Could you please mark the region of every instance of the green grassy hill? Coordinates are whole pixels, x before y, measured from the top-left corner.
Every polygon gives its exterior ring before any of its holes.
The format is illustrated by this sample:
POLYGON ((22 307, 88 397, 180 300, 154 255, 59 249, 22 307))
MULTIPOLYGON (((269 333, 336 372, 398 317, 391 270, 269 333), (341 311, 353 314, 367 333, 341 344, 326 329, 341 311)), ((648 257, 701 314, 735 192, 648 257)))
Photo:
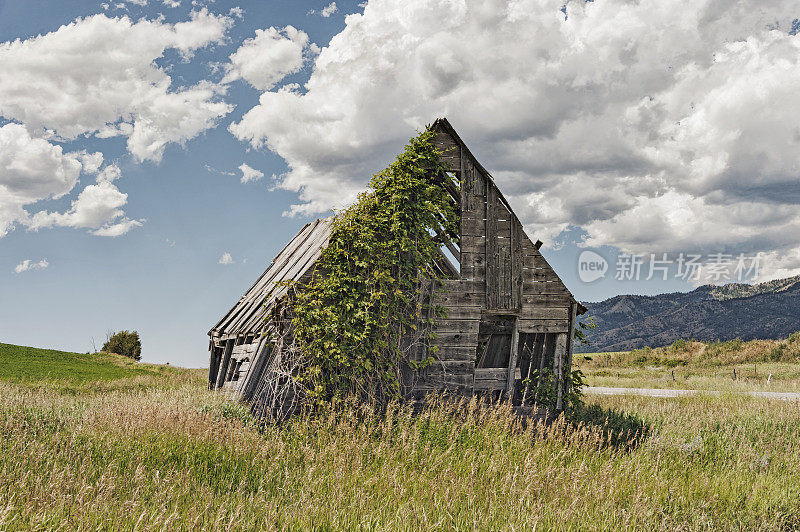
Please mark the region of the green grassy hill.
POLYGON ((106 381, 139 375, 154 374, 147 367, 120 356, 105 353, 85 354, 0 343, 0 379, 13 382, 24 382, 44 380, 89 381, 106 381))
POLYGON ((177 377, 195 377, 201 374, 203 370, 190 370, 168 366, 140 363, 126 357, 104 353, 78 353, 0 343, 0 381, 36 387, 58 388, 64 390, 78 390, 96 388, 106 391, 111 389, 144 386, 170 382, 177 377))

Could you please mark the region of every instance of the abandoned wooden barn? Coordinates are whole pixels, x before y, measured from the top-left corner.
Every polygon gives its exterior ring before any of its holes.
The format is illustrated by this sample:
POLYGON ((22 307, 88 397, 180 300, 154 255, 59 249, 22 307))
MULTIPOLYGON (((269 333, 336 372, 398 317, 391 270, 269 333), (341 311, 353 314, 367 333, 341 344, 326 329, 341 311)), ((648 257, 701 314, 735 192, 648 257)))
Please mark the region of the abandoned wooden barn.
MULTIPOLYGON (((446 119, 438 119, 430 126, 437 149, 443 154, 442 160, 450 169, 450 181, 442 184, 460 209, 462 225, 457 245, 444 246, 437 267, 443 278, 439 289, 431 291, 435 304, 446 308, 447 318, 434 320, 434 336, 412 355, 420 361, 433 357, 434 362, 420 369, 404 369, 402 392, 408 397, 443 391, 471 394, 497 391, 517 402, 534 399, 545 387, 554 398, 556 408, 560 409, 571 369, 575 318, 587 310, 576 300, 538 250, 542 242, 533 243, 487 170, 477 161, 446 119)), ((288 290, 284 282, 308 279, 330 236, 332 217, 306 224, 286 246, 253 285, 210 331, 209 386, 247 400, 251 399, 275 349, 272 319, 267 319, 288 290)))

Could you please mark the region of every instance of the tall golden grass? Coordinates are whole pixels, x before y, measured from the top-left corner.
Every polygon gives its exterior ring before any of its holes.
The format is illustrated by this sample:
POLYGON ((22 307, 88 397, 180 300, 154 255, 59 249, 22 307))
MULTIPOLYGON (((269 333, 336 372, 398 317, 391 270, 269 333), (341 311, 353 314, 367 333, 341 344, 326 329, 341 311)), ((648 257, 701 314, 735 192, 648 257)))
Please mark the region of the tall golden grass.
POLYGON ((507 407, 482 407, 474 402, 459 406, 439 401, 413 417, 410 410, 395 405, 382 415, 365 408, 335 408, 313 417, 305 416, 283 426, 258 428, 243 408, 203 389, 201 378, 187 378, 180 382, 76 394, 0 383, 0 530, 110 530, 413 529, 436 530, 467 529, 693 530, 730 529, 780 530, 800 528, 800 411, 798 404, 733 397, 670 400, 621 397, 597 398, 592 423, 559 419, 556 423, 522 425, 507 407), (649 427, 637 445, 615 445, 609 428, 595 420, 625 412, 649 427))
POLYGON ((787 338, 778 340, 731 340, 722 342, 678 341, 667 347, 645 348, 623 352, 576 354, 573 362, 586 374, 588 384, 595 386, 615 386, 657 388, 684 388, 706 390, 739 391, 800 391, 800 333, 795 333, 787 338))

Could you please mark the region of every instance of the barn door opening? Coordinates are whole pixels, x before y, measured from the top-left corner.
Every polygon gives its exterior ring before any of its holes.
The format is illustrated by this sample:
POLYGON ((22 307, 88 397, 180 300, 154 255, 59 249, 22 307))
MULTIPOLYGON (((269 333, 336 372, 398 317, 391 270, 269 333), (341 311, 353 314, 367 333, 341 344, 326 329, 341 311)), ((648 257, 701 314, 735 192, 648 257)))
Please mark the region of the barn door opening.
POLYGON ((559 378, 555 370, 559 369, 556 363, 563 355, 563 341, 566 334, 548 333, 521 333, 520 338, 520 355, 519 366, 521 378, 517 387, 515 399, 521 405, 544 404, 553 404, 556 397, 559 378))
POLYGON ((517 329, 518 317, 511 315, 492 315, 481 320, 479 331, 479 341, 476 353, 476 366, 474 380, 474 390, 478 393, 489 393, 493 398, 506 397, 513 397, 515 385, 520 376, 518 367, 519 335, 517 329))

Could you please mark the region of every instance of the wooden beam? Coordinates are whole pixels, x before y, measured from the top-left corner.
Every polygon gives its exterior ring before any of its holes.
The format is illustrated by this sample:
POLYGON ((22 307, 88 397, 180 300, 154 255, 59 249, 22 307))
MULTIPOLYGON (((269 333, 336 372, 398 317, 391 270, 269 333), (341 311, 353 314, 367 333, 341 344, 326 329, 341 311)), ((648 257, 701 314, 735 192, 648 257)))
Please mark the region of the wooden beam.
POLYGON ((485 251, 486 257, 486 305, 488 309, 494 309, 498 308, 498 293, 499 289, 498 282, 498 266, 499 257, 497 239, 497 225, 496 214, 497 192, 495 186, 488 186, 487 190, 485 251))
POLYGON ((577 309, 577 303, 571 303, 571 314, 568 337, 567 357, 565 367, 565 377, 564 394, 566 395, 569 391, 571 372, 574 344, 574 332, 577 309))
POLYGON ((225 381, 225 377, 227 373, 231 358, 231 354, 234 346, 235 340, 231 339, 226 342, 215 385, 215 389, 221 388, 225 381))
POLYGON ((446 246, 453 256, 455 260, 458 260, 460 265, 460 250, 453 245, 450 238, 445 236, 440 232, 436 229, 434 229, 436 236, 436 241, 446 246))
POLYGON ((511 308, 520 308, 523 285, 522 269, 523 265, 522 235, 523 231, 521 224, 512 213, 511 250, 511 308))
POLYGON ((559 333, 556 337, 556 342, 554 356, 554 378, 557 392, 556 405, 556 411, 562 410, 563 390, 563 369, 566 353, 567 333, 559 333))
POLYGON ((552 343, 551 341, 552 335, 546 333, 542 333, 541 340, 542 347, 541 350, 541 355, 539 361, 539 373, 538 373, 536 389, 534 396, 534 403, 536 403, 538 399, 542 381, 544 368, 546 363, 546 358, 549 347, 552 343))
POLYGON ((217 373, 219 368, 220 356, 220 350, 222 349, 216 346, 213 340, 210 343, 210 363, 208 379, 208 388, 213 390, 216 383, 217 373))
POLYGON ((513 401, 513 396, 517 361, 518 357, 518 349, 519 339, 518 318, 514 318, 514 323, 512 331, 510 351, 508 374, 506 388, 507 395, 510 401, 513 401))
POLYGON ((534 350, 531 354, 526 379, 523 395, 522 394, 521 406, 525 406, 526 401, 530 386, 530 380, 534 363, 537 353, 541 356, 542 352, 542 348, 541 346, 544 340, 544 334, 536 333, 534 343, 534 350))

